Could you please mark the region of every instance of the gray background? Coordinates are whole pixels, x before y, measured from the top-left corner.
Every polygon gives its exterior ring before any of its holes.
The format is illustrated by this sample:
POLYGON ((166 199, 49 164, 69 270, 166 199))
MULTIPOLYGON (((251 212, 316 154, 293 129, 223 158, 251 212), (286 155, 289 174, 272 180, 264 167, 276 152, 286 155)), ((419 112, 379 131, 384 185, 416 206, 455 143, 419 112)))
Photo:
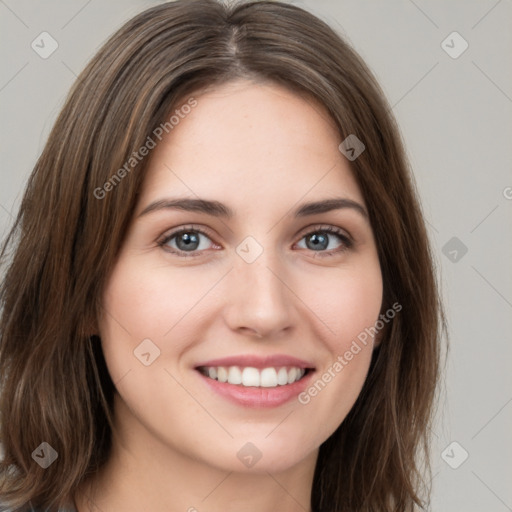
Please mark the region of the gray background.
MULTIPOLYGON (((512 511, 512 377, 510 371, 512 348, 512 236, 512 181, 510 147, 512 140, 512 23, 512 4, 510 0, 453 1, 415 0, 369 1, 351 0, 294 1, 321 17, 348 39, 373 70, 388 97, 401 128, 420 193, 438 263, 449 322, 451 348, 447 362, 446 385, 434 433, 434 489, 432 511, 512 511), (451 37, 442 43, 455 30, 470 46, 455 59, 444 50, 459 53, 464 41, 451 37)), ((41 2, 22 0, 0 0, 0 114, 1 118, 0 233, 5 233, 18 207, 25 184, 73 80, 107 37, 140 10, 162 2, 134 0, 48 0, 41 2), (51 56, 44 60, 30 46, 43 30, 49 32, 60 46, 51 56)))

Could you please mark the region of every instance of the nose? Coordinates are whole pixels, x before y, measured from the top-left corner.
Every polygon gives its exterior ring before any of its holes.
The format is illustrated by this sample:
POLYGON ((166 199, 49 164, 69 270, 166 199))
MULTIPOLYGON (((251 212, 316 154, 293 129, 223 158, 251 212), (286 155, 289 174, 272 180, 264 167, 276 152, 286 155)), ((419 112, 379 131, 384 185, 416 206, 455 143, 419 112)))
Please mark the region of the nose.
POLYGON ((268 251, 264 251, 254 262, 250 263, 239 257, 235 258, 234 268, 227 276, 224 311, 225 321, 232 330, 264 339, 275 338, 293 327, 298 317, 294 301, 295 297, 287 282, 286 272, 276 259, 269 256, 268 251))

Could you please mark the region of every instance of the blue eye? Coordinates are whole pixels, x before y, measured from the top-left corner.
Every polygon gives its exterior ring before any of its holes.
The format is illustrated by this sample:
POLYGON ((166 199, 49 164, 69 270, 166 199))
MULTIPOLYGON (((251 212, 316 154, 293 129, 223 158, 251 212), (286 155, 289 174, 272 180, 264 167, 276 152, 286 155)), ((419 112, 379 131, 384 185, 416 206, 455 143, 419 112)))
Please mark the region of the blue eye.
MULTIPOLYGON (((302 247, 310 250, 323 257, 333 256, 349 249, 353 246, 352 239, 340 229, 330 226, 319 226, 302 236, 301 241, 306 239, 306 247, 302 247), (338 245, 330 248, 331 240, 338 238, 338 245)), ((202 252, 208 248, 208 240, 212 243, 210 236, 203 230, 193 227, 186 227, 171 233, 157 244, 167 251, 182 257, 193 257, 200 256, 202 252), (202 238, 207 240, 205 243, 202 238)))
POLYGON ((352 247, 352 241, 344 232, 337 228, 327 226, 320 228, 315 228, 315 230, 308 232, 301 240, 306 240, 306 248, 313 250, 314 252, 321 253, 322 256, 326 256, 333 255, 333 253, 339 253, 352 247), (337 238, 340 243, 339 246, 327 250, 330 244, 330 239, 337 238))
POLYGON ((166 248, 171 252, 185 257, 196 256, 199 254, 193 254, 200 249, 205 249, 205 247, 201 247, 201 237, 209 238, 209 236, 203 231, 196 228, 185 228, 170 234, 163 240, 159 243, 159 245, 166 248), (174 241, 173 245, 169 244, 174 241))

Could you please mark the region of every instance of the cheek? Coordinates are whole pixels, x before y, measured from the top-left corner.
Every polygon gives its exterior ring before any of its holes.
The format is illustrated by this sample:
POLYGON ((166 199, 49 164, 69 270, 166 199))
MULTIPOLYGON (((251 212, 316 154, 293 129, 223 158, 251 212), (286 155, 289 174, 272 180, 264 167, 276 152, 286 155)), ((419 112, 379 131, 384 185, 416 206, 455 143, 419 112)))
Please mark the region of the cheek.
POLYGON ((103 294, 103 307, 104 313, 99 323, 104 355, 113 381, 122 378, 128 371, 132 372, 131 377, 144 367, 136 357, 138 353, 147 353, 148 350, 158 356, 151 365, 152 370, 175 367, 179 362, 183 353, 188 349, 192 339, 197 338, 198 320, 197 316, 209 303, 207 298, 214 286, 225 273, 224 269, 207 271, 201 270, 200 265, 196 269, 165 266, 145 261, 143 255, 139 257, 123 253, 115 266, 103 294))
MULTIPOLYGON (((329 279, 311 279, 308 294, 305 288, 303 294, 307 299, 308 306, 314 311, 325 326, 328 334, 324 337, 324 341, 332 353, 341 354, 350 347, 351 341, 370 327, 374 326, 378 318, 382 304, 383 288, 380 267, 376 258, 372 258, 365 264, 340 269, 329 274, 329 279)), ((368 338, 368 343, 372 344, 372 339, 368 338)))
POLYGON ((173 330, 186 324, 182 320, 201 294, 200 285, 194 285, 194 280, 188 280, 187 285, 179 280, 179 273, 142 264, 137 258, 125 258, 121 257, 114 268, 103 294, 103 315, 99 323, 103 349, 108 366, 114 382, 132 369, 136 370, 143 366, 135 358, 140 350, 141 354, 149 352, 155 363, 150 366, 154 368, 158 366, 169 356, 174 356, 182 350, 179 344, 168 342, 173 330), (172 346, 172 354, 168 353, 172 346))
POLYGON ((105 313, 101 323, 103 336, 120 334, 125 338, 128 332, 134 341, 146 338, 163 339, 178 325, 181 329, 186 323, 182 321, 211 286, 213 275, 207 282, 179 269, 155 267, 137 263, 137 258, 126 261, 119 260, 112 274, 104 293, 103 302, 105 313))
POLYGON ((359 395, 366 379, 373 351, 373 340, 370 333, 379 317, 382 301, 382 278, 377 258, 373 258, 358 268, 343 268, 327 282, 321 281, 325 285, 322 289, 315 287, 315 293, 310 295, 314 303, 311 308, 328 328, 328 334, 322 338, 328 353, 317 373, 316 377, 298 400, 304 407, 304 412, 308 415, 324 419, 321 428, 322 436, 326 438, 335 431, 353 406, 359 395))

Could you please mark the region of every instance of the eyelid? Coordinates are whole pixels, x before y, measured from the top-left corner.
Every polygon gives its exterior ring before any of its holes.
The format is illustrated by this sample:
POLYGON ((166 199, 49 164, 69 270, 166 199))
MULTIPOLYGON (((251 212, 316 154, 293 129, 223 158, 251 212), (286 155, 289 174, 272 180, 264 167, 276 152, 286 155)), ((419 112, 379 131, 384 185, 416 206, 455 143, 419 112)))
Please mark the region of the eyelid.
POLYGON ((201 233, 209 237, 215 236, 212 230, 206 227, 200 225, 190 224, 186 224, 166 231, 165 233, 161 235, 160 240, 161 242, 162 240, 166 241, 174 236, 183 232, 189 231, 193 231, 201 233))
MULTIPOLYGON (((313 224, 302 229, 297 236, 299 236, 298 242, 308 235, 317 232, 326 232, 338 236, 344 245, 341 249, 337 249, 328 251, 310 251, 318 255, 325 255, 326 257, 344 252, 352 247, 354 243, 353 237, 344 229, 337 226, 326 224, 313 224)), ((157 240, 157 244, 162 248, 172 239, 176 236, 182 233, 192 231, 203 235, 210 239, 214 245, 218 245, 213 240, 214 236, 209 228, 191 224, 178 227, 163 235, 157 240)), ((188 253, 185 251, 178 251, 174 249, 167 249, 167 252, 178 255, 181 257, 193 257, 200 256, 204 251, 192 251, 188 253)))
MULTIPOLYGON (((203 235, 210 239, 216 246, 217 244, 211 239, 215 237, 214 236, 212 231, 208 228, 201 226, 191 224, 185 225, 173 229, 169 232, 164 233, 157 241, 158 246, 163 248, 168 242, 176 236, 182 233, 192 231, 203 235)), ((184 257, 192 257, 199 256, 203 251, 193 251, 189 253, 185 251, 177 251, 174 249, 167 249, 167 251, 173 254, 177 254, 184 257)))
POLYGON ((312 232, 321 231, 326 231, 332 233, 338 234, 345 237, 352 242, 354 241, 350 233, 345 229, 335 225, 327 224, 316 223, 316 224, 309 225, 302 229, 297 236, 301 236, 302 237, 312 232))
POLYGON ((334 257, 343 253, 353 248, 355 241, 348 231, 340 227, 328 224, 315 224, 308 226, 301 231, 299 237, 299 241, 300 241, 307 236, 314 233, 326 233, 337 236, 341 241, 342 245, 340 248, 323 251, 308 251, 314 254, 314 257, 326 257, 324 258, 334 257))

